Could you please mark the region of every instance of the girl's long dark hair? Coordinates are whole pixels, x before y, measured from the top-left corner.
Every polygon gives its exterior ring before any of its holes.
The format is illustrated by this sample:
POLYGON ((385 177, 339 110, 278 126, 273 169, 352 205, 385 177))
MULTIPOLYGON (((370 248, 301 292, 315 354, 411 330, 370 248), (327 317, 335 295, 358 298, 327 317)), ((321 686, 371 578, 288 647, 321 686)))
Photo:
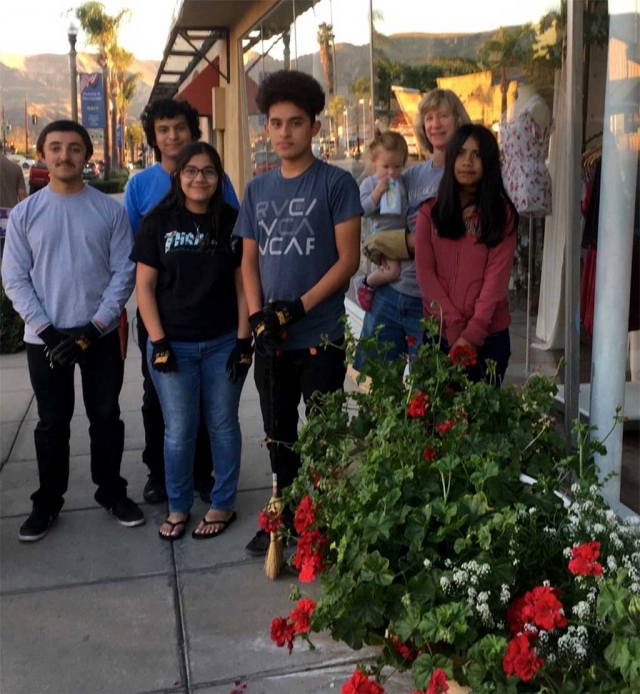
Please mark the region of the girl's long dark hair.
POLYGON ((180 151, 175 168, 171 176, 171 186, 169 191, 152 210, 148 213, 148 217, 159 215, 164 216, 178 215, 181 210, 185 209, 185 196, 180 183, 180 174, 194 156, 200 154, 207 155, 216 171, 218 178, 217 186, 208 206, 208 212, 211 216, 212 226, 211 238, 207 233, 202 245, 216 245, 218 238, 220 211, 223 204, 223 195, 222 191, 224 172, 220 157, 214 147, 204 142, 195 142, 187 145, 180 151))
POLYGON ((467 124, 457 129, 447 146, 444 171, 439 187, 437 201, 431 212, 432 220, 441 238, 458 239, 465 235, 466 230, 463 218, 459 191, 460 187, 455 177, 454 170, 455 161, 466 140, 470 137, 474 137, 478 143, 483 170, 483 175, 477 187, 476 202, 480 215, 480 233, 479 242, 484 244, 489 248, 495 247, 503 240, 507 223, 506 205, 510 208, 513 216, 512 232, 517 227, 519 216, 517 210, 505 190, 501 174, 499 149, 495 138, 491 131, 481 125, 467 124))

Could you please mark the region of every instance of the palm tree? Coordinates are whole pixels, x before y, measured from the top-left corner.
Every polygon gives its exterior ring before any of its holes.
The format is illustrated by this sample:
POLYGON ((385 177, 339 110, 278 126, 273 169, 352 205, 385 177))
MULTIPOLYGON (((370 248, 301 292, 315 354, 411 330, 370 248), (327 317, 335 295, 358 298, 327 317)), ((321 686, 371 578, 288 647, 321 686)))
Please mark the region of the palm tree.
POLYGON ((333 46, 335 38, 332 25, 324 22, 318 26, 317 39, 320 50, 320 59, 330 99, 332 98, 334 91, 334 74, 333 63, 334 59, 333 46))
POLYGON ((111 58, 111 99, 114 106, 112 114, 112 131, 114 135, 112 146, 114 163, 116 160, 120 169, 123 165, 124 131, 124 124, 121 118, 121 113, 122 101, 121 96, 127 69, 133 61, 133 54, 116 44, 110 48, 111 58), (117 133, 118 121, 120 121, 121 133, 121 138, 119 146, 116 140, 115 133, 117 133))
POLYGON ((103 72, 106 125, 104 135, 105 167, 105 179, 109 180, 111 169, 111 155, 110 118, 111 114, 110 103, 111 90, 110 85, 110 75, 112 64, 112 52, 117 43, 119 27, 123 20, 130 17, 131 13, 129 9, 124 9, 114 16, 107 15, 103 4, 96 1, 90 1, 79 6, 76 10, 76 16, 86 36, 86 43, 98 47, 98 62, 103 72))
POLYGON ((482 46, 480 50, 481 59, 494 71, 499 73, 502 96, 502 112, 507 110, 507 95, 508 87, 507 72, 508 68, 527 66, 531 63, 534 54, 533 45, 536 40, 536 34, 531 24, 529 23, 508 30, 501 26, 495 37, 486 41, 482 46))
MULTIPOLYGON (((118 106, 120 115, 120 120, 121 128, 125 131, 128 114, 128 110, 137 89, 137 80, 141 77, 140 73, 126 73, 121 83, 118 106)), ((121 166, 124 165, 124 151, 121 155, 121 166)))

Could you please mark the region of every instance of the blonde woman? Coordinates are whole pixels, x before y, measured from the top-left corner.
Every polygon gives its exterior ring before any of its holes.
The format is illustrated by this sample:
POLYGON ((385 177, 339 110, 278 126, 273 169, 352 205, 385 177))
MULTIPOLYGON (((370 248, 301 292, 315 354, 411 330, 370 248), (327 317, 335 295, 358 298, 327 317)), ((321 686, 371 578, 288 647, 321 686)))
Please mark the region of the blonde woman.
MULTIPOLYGON (((373 297, 371 308, 365 315, 361 337, 372 337, 376 332, 377 326, 382 326, 378 338, 380 344, 390 343, 395 346, 386 352, 385 359, 391 361, 408 352, 410 356, 422 341, 422 328, 421 323, 423 316, 421 293, 417 282, 415 264, 413 257, 415 227, 418 215, 418 209, 423 202, 436 196, 443 173, 446 147, 458 127, 471 122, 462 102, 451 90, 433 89, 420 102, 414 126, 414 130, 420 150, 430 158, 424 163, 405 169, 401 176, 407 195, 406 235, 404 230, 390 231, 370 237, 365 245, 368 255, 374 259, 381 256, 401 259, 400 277, 395 281, 378 288, 373 297), (401 251, 394 256, 392 248, 394 244, 401 251), (393 235, 399 243, 393 244, 393 235)), ((359 370, 366 356, 360 348, 357 352, 354 367, 359 370)))

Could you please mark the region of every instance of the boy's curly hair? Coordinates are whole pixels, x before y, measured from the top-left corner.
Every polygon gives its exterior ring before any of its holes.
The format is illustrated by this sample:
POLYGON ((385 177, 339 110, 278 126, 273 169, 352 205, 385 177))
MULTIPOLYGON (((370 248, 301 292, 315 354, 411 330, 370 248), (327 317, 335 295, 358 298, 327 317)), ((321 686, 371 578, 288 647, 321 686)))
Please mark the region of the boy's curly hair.
POLYGON ((308 74, 298 71, 281 70, 270 74, 260 85, 256 97, 256 103, 261 113, 268 116, 269 110, 273 104, 283 102, 291 102, 308 114, 312 124, 316 121, 316 116, 323 111, 325 104, 325 95, 320 83, 308 74))
POLYGON ((155 155, 157 161, 161 161, 161 154, 156 144, 155 133, 155 121, 159 119, 166 119, 184 115, 191 133, 193 141, 198 141, 201 136, 198 111, 186 101, 179 101, 167 98, 158 100, 148 103, 145 107, 140 117, 148 144, 154 149, 155 155))

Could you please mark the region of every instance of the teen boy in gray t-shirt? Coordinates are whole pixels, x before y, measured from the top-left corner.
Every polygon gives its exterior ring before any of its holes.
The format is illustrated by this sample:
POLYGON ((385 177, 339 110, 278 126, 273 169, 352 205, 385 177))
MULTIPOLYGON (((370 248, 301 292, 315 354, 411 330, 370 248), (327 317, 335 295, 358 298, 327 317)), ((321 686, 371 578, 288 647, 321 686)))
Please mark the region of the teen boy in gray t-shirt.
MULTIPOLYGON (((270 75, 261 84, 256 100, 261 112, 268 117, 266 128, 274 149, 283 162, 280 168, 257 178, 248 185, 234 233, 244 239, 242 273, 256 345, 255 375, 273 472, 277 474, 280 491, 292 483, 300 466, 300 458, 291 448, 297 439, 298 405, 302 395, 309 410, 313 392, 325 393, 342 389, 345 375, 344 354, 342 350, 322 345, 325 334, 334 342, 342 340, 343 329, 339 321, 344 314, 344 297, 349 280, 359 267, 361 206, 358 186, 349 174, 316 159, 310 144, 322 125, 315 118, 324 109, 325 97, 319 83, 308 75, 295 71, 281 71, 270 75)), ((270 536, 261 529, 246 547, 254 557, 266 554, 270 536)), ((291 522, 291 511, 285 510, 285 521, 291 522)))

